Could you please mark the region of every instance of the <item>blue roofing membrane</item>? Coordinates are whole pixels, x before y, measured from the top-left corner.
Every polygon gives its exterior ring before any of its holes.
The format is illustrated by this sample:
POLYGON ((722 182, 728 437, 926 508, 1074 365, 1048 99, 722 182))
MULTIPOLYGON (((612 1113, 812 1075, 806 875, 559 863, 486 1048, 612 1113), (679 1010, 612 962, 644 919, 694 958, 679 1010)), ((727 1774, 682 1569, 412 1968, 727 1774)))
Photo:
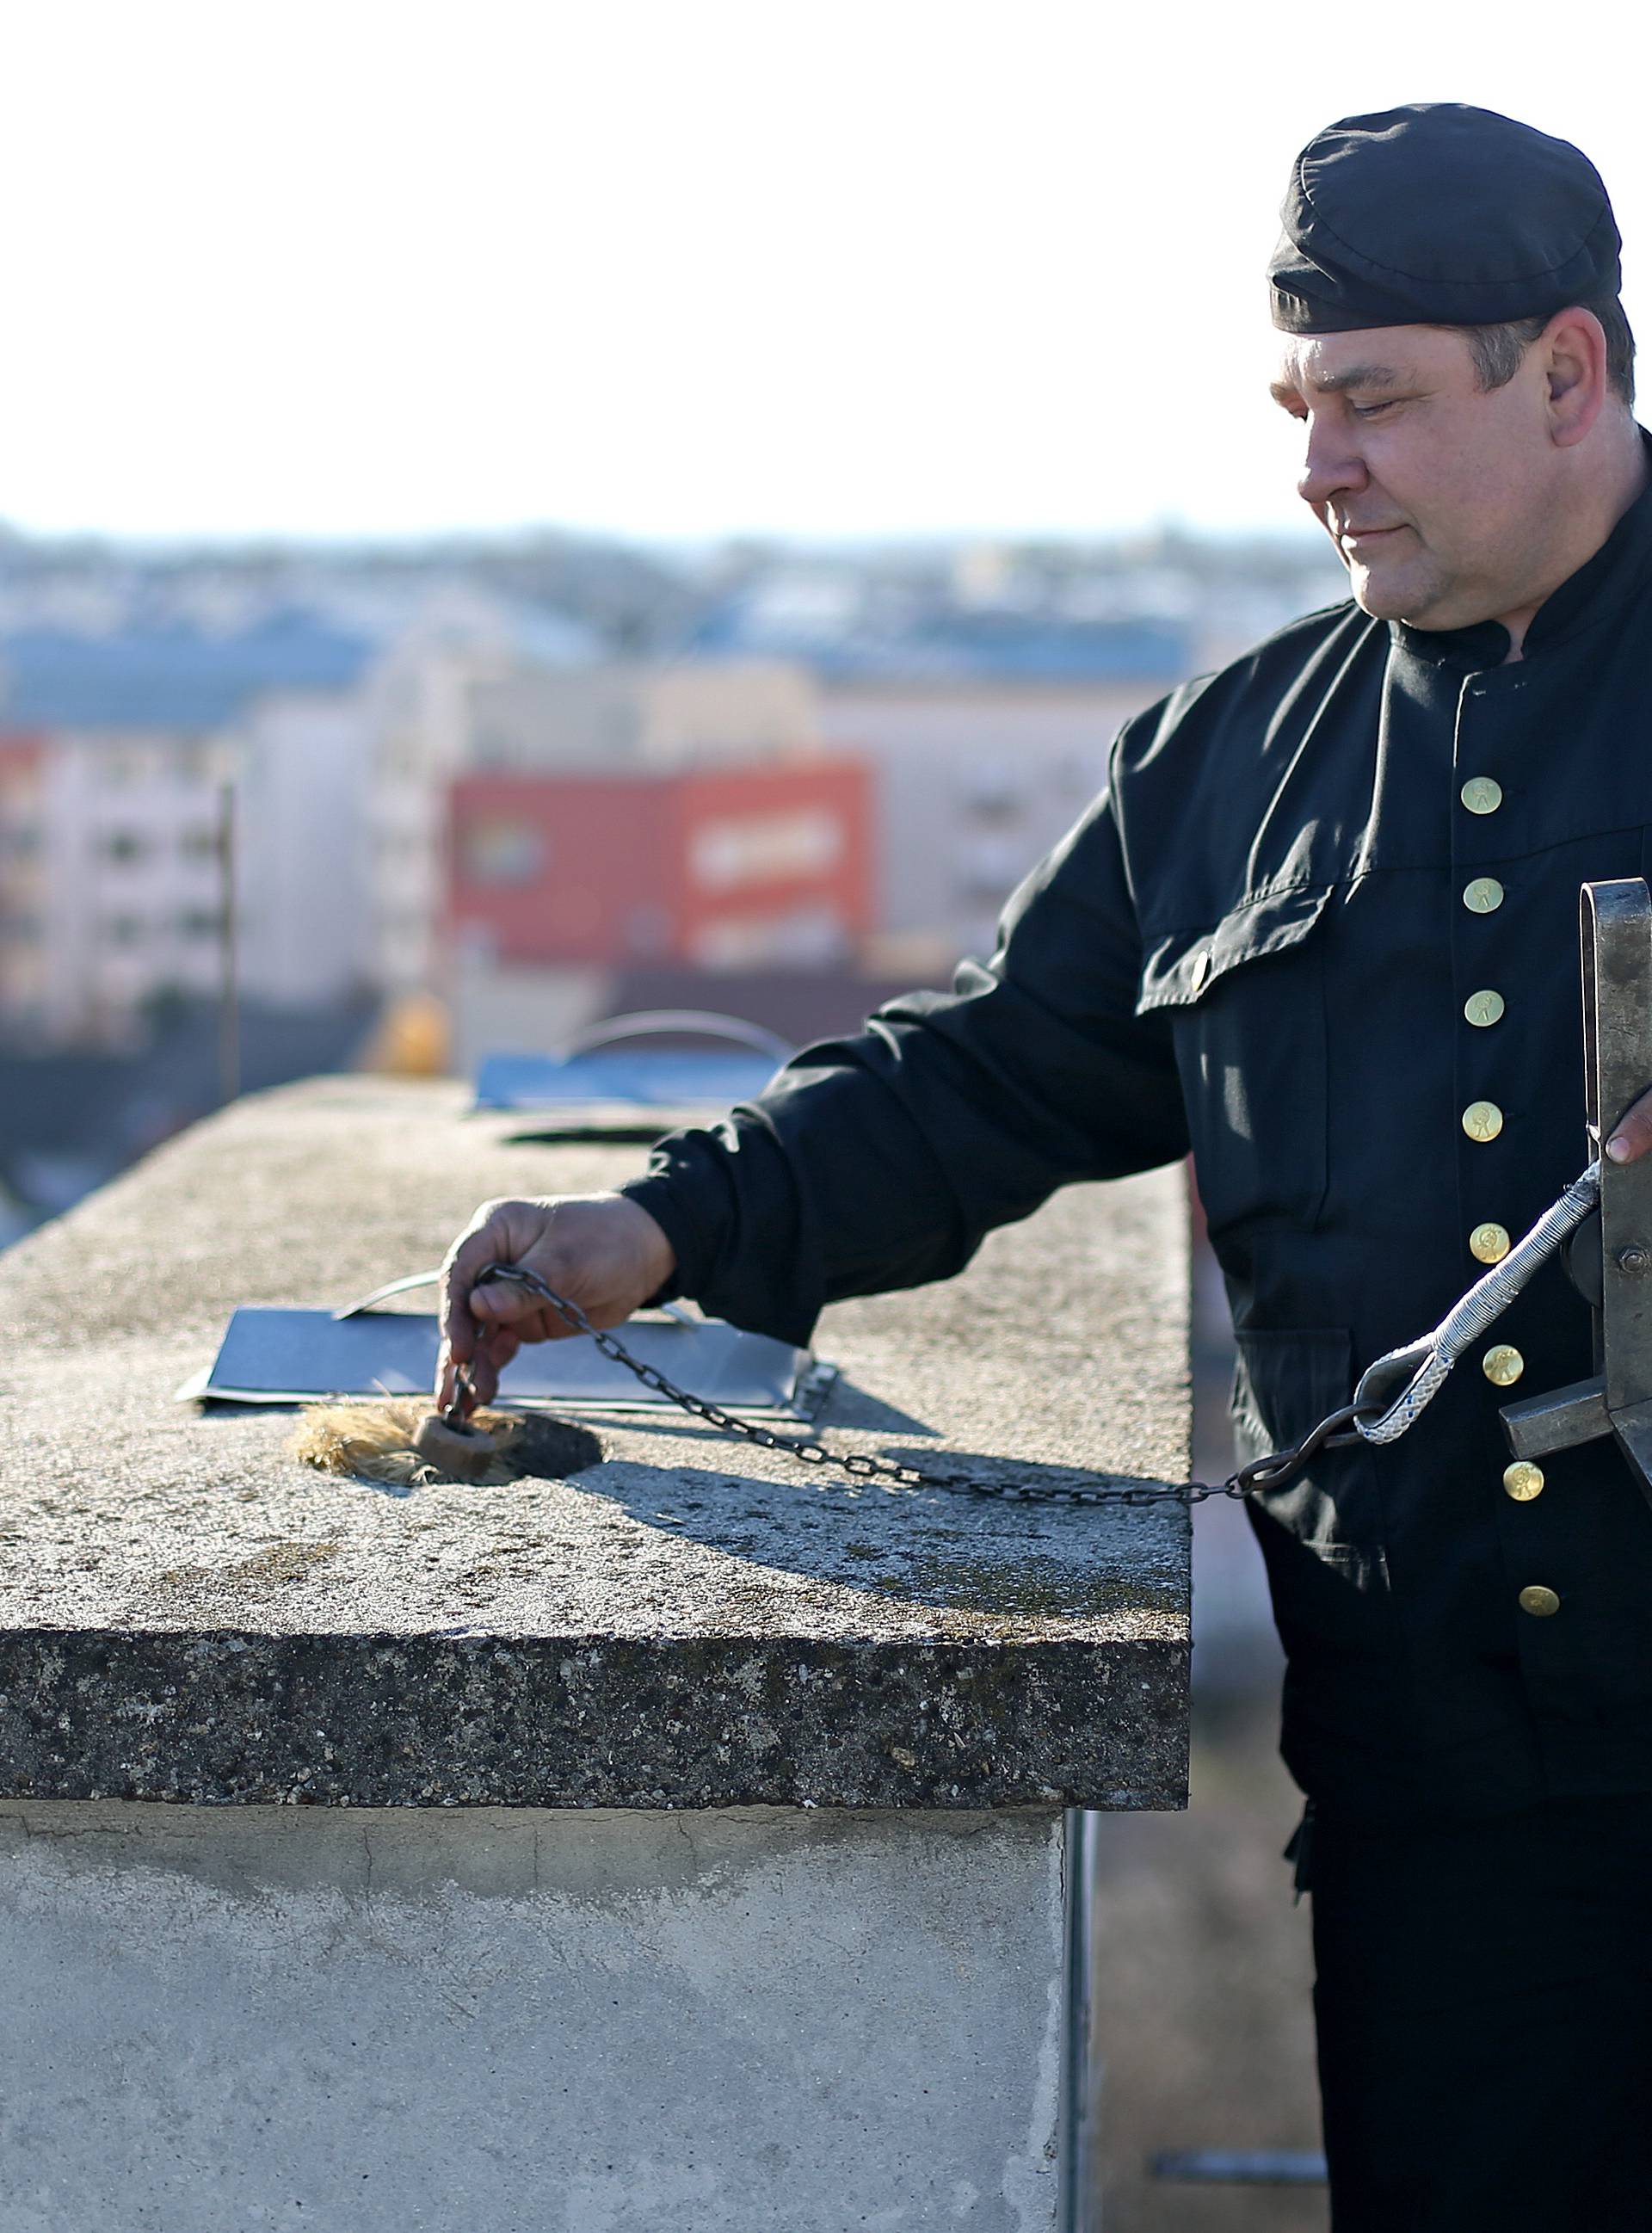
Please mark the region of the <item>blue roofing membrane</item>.
POLYGON ((478 1073, 476 1110, 539 1111, 614 1103, 668 1108, 702 1106, 719 1111, 761 1092, 776 1072, 776 1062, 765 1055, 743 1051, 699 1051, 613 1048, 590 1051, 565 1058, 528 1053, 496 1053, 485 1058, 478 1073))
POLYGON ((1193 637, 1185 621, 1146 615, 1092 621, 1013 612, 927 614, 886 628, 856 623, 842 631, 820 634, 771 620, 749 596, 737 592, 702 619, 693 634, 690 648, 706 654, 790 657, 829 680, 927 679, 1067 683, 1129 680, 1174 682, 1185 677, 1192 667, 1193 637))
POLYGON ((179 625, 135 627, 102 636, 34 628, 0 635, 0 713, 11 728, 92 730, 107 729, 208 732, 224 726, 252 700, 281 691, 334 691, 351 687, 374 654, 371 642, 296 611, 272 615, 250 630, 214 635, 179 625))

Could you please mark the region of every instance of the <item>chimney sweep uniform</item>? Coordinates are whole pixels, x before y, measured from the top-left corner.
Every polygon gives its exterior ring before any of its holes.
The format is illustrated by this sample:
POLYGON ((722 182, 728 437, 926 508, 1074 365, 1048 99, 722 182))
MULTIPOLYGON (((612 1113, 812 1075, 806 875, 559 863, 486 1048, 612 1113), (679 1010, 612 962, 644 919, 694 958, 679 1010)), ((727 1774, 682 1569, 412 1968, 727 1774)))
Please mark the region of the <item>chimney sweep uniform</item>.
MULTIPOLYGON (((808 1050, 725 1123, 672 1136, 631 1188, 675 1247, 679 1290, 739 1325, 803 1341, 826 1301, 950 1277, 993 1227, 1027 1214, 1060 1186, 1162 1165, 1191 1150, 1235 1318, 1241 1455, 1289 1446, 1350 1395, 1358 1367, 1424 1331, 1574 1178, 1584 1156, 1576 921, 1581 882, 1652 875, 1652 493, 1537 613, 1516 664, 1499 623, 1433 632, 1369 617, 1349 601, 1309 616, 1124 725, 1103 797, 1011 899, 992 962, 963 964, 953 992, 888 1004, 857 1036, 808 1050)), ((1398 1445, 1333 1449, 1252 1512, 1287 1655, 1283 1752, 1316 1811, 1312 1866, 1323 2081, 1337 2233, 1558 2233, 1652 2228, 1652 1511, 1610 1440, 1510 1470, 1498 1405, 1590 1375, 1590 1313, 1551 1263, 1398 1445)), ((1600 178, 1576 148, 1479 109, 1432 105, 1344 120, 1313 140, 1295 167, 1271 273, 1275 322, 1293 334, 1515 320, 1616 293, 1619 238, 1600 178)))

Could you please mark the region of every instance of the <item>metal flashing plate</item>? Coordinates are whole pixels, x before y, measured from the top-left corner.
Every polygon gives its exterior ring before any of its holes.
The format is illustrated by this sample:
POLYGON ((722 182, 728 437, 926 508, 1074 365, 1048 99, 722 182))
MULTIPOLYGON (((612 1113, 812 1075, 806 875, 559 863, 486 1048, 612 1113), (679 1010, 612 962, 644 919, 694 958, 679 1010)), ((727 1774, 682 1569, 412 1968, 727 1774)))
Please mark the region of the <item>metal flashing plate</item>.
POLYGON ((543 1112, 613 1103, 641 1108, 677 1109, 706 1107, 721 1110, 758 1095, 773 1076, 777 1063, 771 1055, 740 1049, 699 1051, 615 1047, 559 1058, 544 1055, 502 1053, 488 1057, 479 1067, 474 1105, 476 1111, 543 1112))
MULTIPOLYGON (((341 1318, 325 1311, 248 1307, 236 1309, 213 1364, 178 1390, 179 1399, 276 1404, 309 1403, 321 1398, 428 1395, 433 1385, 439 1338, 435 1315, 396 1311, 363 1312, 341 1318)), ((836 1368, 817 1364, 809 1351, 715 1320, 640 1319, 628 1322, 621 1337, 631 1352, 691 1392, 730 1409, 760 1417, 813 1418, 836 1377, 836 1368)), ((674 1412, 675 1408, 601 1352, 588 1336, 524 1346, 504 1371, 497 1401, 504 1408, 639 1413, 674 1412)))

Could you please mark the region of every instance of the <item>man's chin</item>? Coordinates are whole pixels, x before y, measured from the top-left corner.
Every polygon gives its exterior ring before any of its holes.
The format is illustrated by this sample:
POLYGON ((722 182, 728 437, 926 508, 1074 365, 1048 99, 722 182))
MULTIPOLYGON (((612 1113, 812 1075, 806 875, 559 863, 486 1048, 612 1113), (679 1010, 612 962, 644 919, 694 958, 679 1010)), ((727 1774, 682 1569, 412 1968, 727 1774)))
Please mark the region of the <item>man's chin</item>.
POLYGON ((1414 570, 1368 569, 1353 563, 1350 566, 1350 587, 1355 600, 1362 610, 1373 617, 1389 621, 1405 621, 1425 628, 1431 624, 1428 616, 1434 598, 1428 585, 1419 581, 1414 570))

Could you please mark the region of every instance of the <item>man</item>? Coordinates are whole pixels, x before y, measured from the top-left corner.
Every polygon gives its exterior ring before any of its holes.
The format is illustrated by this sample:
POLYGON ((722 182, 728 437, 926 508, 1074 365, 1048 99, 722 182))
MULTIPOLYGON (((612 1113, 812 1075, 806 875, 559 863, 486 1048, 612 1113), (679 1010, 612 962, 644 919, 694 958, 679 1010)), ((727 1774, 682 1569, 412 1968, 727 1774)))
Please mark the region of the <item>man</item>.
MULTIPOLYGON (((1296 165, 1271 277, 1283 354, 1274 395, 1305 433, 1301 491, 1347 563, 1354 600, 1312 615, 1124 726, 1106 794, 1012 899, 992 965, 964 964, 955 993, 891 1003, 855 1038, 810 1050, 721 1127, 675 1136, 619 1197, 488 1206, 449 1258, 446 1361, 474 1359, 483 1394, 518 1343, 563 1331, 515 1290, 470 1286, 490 1259, 524 1261, 608 1325, 659 1291, 682 1292, 740 1324, 803 1341, 825 1301, 951 1275, 992 1226, 1027 1214, 1057 1186, 1193 1156, 1239 1336, 1238 1417, 1250 1450, 1289 1445, 1350 1396, 1358 1366, 1424 1332, 1576 1175, 1584 1156, 1575 925, 1579 883, 1652 868, 1652 504, 1619 293, 1618 235, 1601 180, 1577 150, 1488 112, 1440 104, 1347 120, 1316 138, 1296 165)), ((1498 1405, 1590 1371, 1589 1314, 1551 1265, 1401 1444, 1337 1449, 1252 1509, 1288 1656, 1283 1750, 1310 1800, 1321 2074, 1337 2233, 1652 2228, 1652 1512, 1610 1442, 1507 1475, 1498 1405)), ((1652 1107, 1636 1105, 1609 1151, 1629 1156, 1652 1141, 1652 1107)))

